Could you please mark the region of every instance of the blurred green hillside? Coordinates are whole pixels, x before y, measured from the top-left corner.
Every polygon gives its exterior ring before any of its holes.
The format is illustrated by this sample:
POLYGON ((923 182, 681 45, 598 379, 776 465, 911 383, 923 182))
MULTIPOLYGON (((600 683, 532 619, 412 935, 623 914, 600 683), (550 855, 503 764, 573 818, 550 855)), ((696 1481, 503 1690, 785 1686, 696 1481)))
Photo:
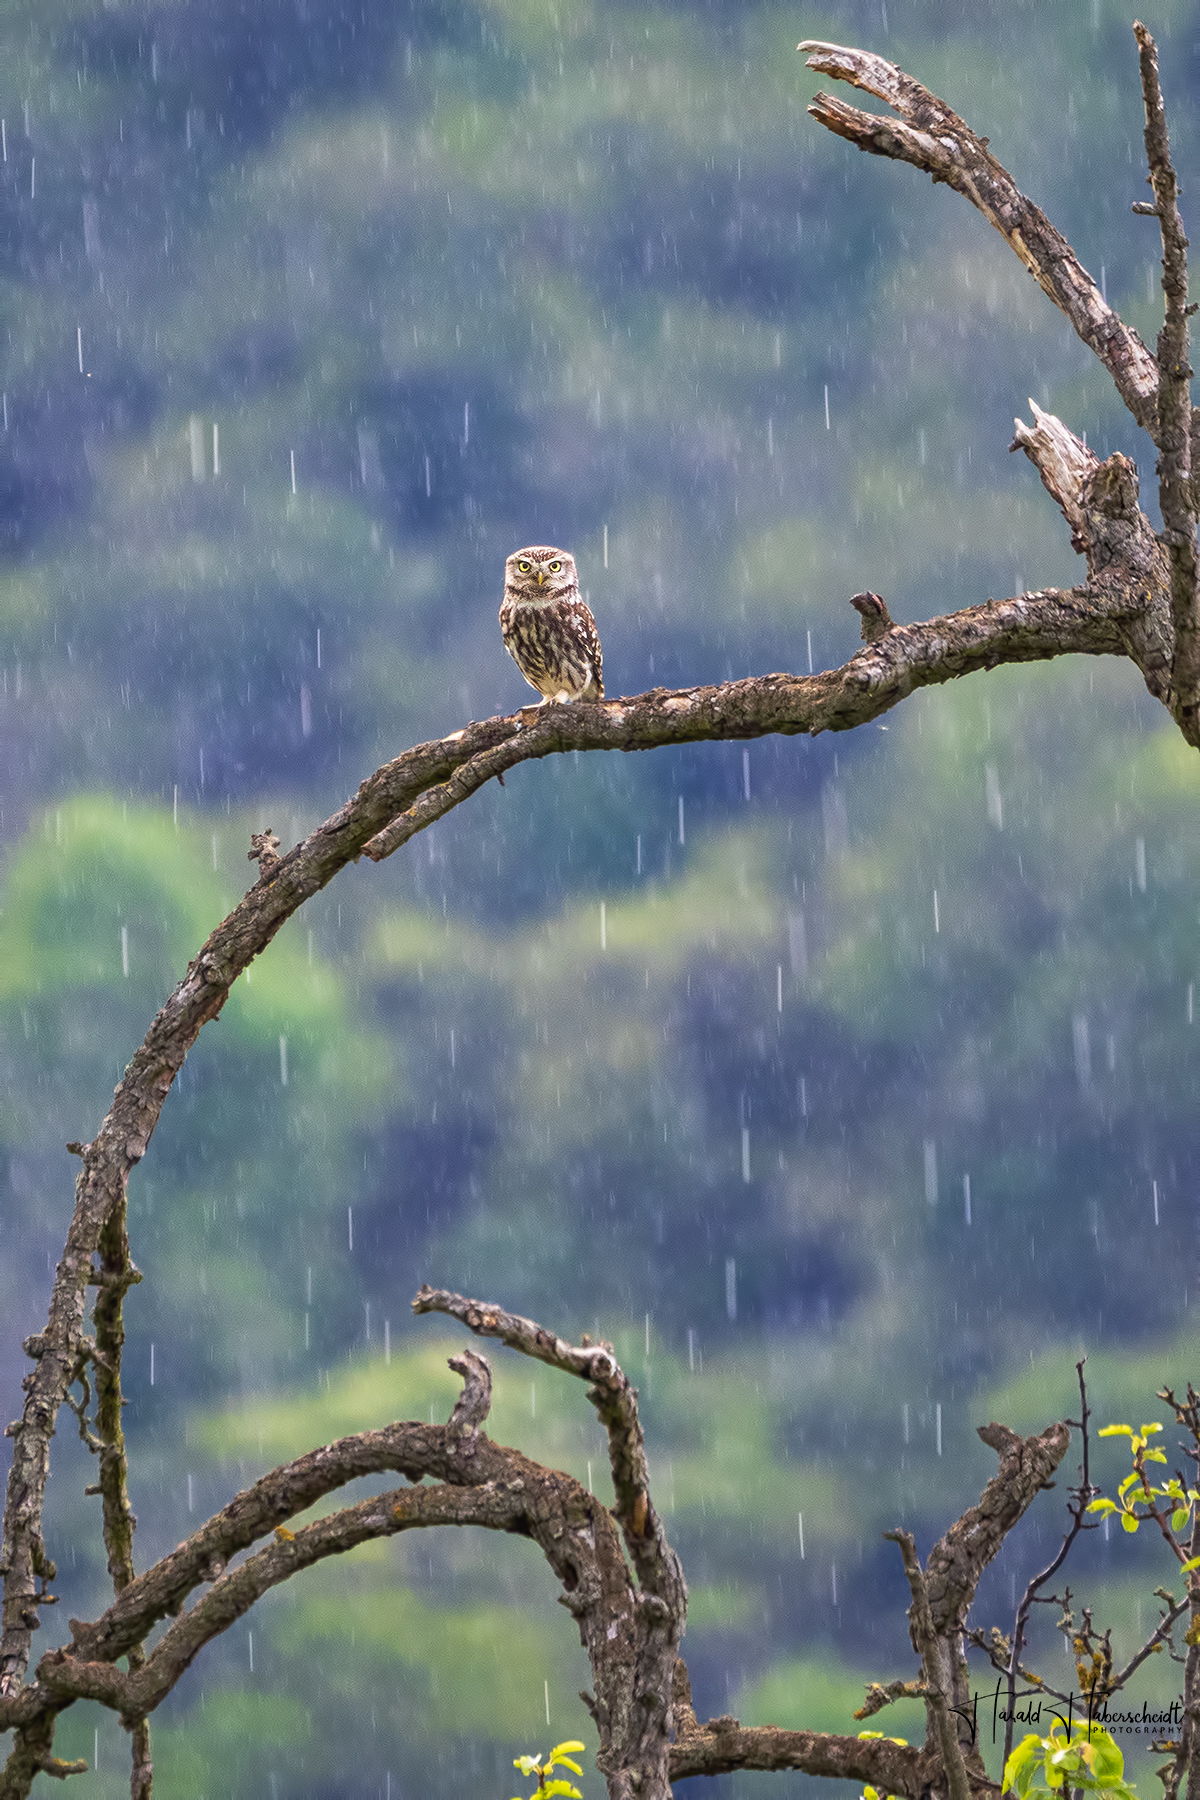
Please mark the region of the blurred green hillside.
MULTIPOLYGON (((983 220, 908 169, 856 156, 808 119, 802 36, 865 44, 909 68, 970 118, 1149 342, 1158 326, 1158 244, 1128 206, 1142 196, 1141 109, 1129 16, 1114 0, 777 4, 570 0, 13 0, 0 18, 0 1362, 14 1405, 72 1199, 67 1139, 90 1138, 127 1060, 193 950, 250 881, 249 833, 301 837, 387 755, 529 697, 496 627, 503 557, 528 541, 570 546, 603 635, 609 692, 839 663, 858 642, 849 593, 873 587, 903 620, 1074 577, 1080 567, 1035 473, 1006 449, 1031 394, 1099 449, 1151 460, 1100 371, 983 220)), ((1075 1416, 1074 1360, 1091 1354, 1096 1407, 1151 1418, 1154 1386, 1196 1375, 1200 796, 1193 760, 1124 665, 1006 670, 919 697, 857 735, 551 761, 515 771, 379 868, 352 868, 285 929, 190 1055, 130 1194, 135 1257, 148 1278, 128 1300, 129 1427, 142 1561, 169 1547, 275 1458, 389 1415, 446 1416, 454 1394, 441 1335, 407 1314, 422 1279, 488 1295, 567 1331, 611 1336, 640 1384, 657 1491, 693 1586, 689 1658, 700 1709, 848 1729, 863 1681, 910 1673, 903 1575, 880 1530, 904 1522, 926 1549, 991 1471, 974 1426, 1075 1416)), ((581 1734, 582 1652, 525 1545, 421 1539, 373 1549, 275 1596, 192 1671, 156 1727, 162 1794, 505 1796, 515 1753, 581 1734)), ((495 1432, 600 1484, 604 1459, 582 1392, 499 1358, 495 1432)), ((66 1616, 100 1605, 105 1581, 85 1451, 60 1431, 49 1524, 66 1616)), ((1198 182, 1196 7, 1158 0, 1143 17, 1158 37, 1186 208, 1198 182)), ((1093 1539, 1080 1563, 1124 1633, 1162 1575, 1145 1546, 1093 1539)), ((1025 1524, 980 1598, 988 1624, 1057 1536, 1060 1493, 1025 1524)), ((62 1754, 100 1755, 89 1793, 123 1791, 120 1728, 83 1707, 63 1722, 62 1754)))

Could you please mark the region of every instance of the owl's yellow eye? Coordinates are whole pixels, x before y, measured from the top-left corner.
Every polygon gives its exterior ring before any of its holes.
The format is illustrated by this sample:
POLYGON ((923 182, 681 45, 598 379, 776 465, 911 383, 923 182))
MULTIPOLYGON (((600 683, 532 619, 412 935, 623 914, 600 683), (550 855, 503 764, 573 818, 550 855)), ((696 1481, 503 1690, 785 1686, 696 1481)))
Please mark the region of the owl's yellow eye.
POLYGON ((561 561, 555 560, 548 565, 549 572, 556 573, 560 571, 562 567, 561 561))
POLYGON ((530 572, 531 568, 531 564, 526 560, 522 560, 517 564, 519 572, 524 573, 530 572))

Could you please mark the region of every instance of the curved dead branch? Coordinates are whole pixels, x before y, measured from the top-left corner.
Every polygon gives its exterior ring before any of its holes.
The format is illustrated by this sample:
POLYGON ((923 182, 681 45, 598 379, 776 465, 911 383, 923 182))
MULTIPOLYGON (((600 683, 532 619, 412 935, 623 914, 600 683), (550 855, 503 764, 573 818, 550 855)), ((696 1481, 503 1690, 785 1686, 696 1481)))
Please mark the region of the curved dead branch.
POLYGON ((876 54, 817 40, 803 40, 798 47, 813 70, 848 83, 888 103, 895 118, 869 113, 820 91, 806 110, 822 125, 867 152, 910 163, 966 197, 1001 234, 1044 291, 1107 368, 1123 401, 1139 424, 1154 437, 1158 423, 1159 365, 1137 332, 1120 320, 1070 245, 1034 203, 1026 197, 989 149, 987 138, 978 136, 947 104, 918 81, 876 54))

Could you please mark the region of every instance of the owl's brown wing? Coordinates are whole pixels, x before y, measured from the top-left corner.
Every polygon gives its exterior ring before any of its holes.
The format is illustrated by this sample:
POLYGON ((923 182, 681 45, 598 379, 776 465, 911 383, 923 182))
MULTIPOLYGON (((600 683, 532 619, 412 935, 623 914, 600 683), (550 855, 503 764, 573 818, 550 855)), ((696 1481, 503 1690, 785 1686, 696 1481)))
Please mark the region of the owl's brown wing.
POLYGON ((602 648, 594 616, 585 602, 576 598, 562 602, 562 611, 569 619, 571 629, 591 666, 592 679, 582 691, 580 697, 588 699, 602 699, 604 695, 602 672, 602 648))

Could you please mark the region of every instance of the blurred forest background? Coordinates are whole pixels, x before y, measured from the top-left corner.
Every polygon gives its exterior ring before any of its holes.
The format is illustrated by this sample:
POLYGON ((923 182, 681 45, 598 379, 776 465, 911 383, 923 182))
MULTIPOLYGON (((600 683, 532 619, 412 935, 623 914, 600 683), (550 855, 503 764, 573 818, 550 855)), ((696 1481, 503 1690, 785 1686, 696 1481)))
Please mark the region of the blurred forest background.
MULTIPOLYGON (((11 0, 0 15, 0 1061, 0 1364, 10 1417, 72 1203, 70 1139, 90 1137, 148 1020, 205 934, 249 883, 248 833, 271 824, 290 845, 388 755, 533 697, 501 649, 496 616, 505 554, 528 541, 571 547, 602 632, 609 693, 839 663, 858 642, 849 593, 874 587, 903 620, 1078 576, 1060 518, 1009 438, 1030 394, 1107 453, 1152 460, 1099 368, 982 219, 909 169, 860 157, 809 121, 801 36, 864 44, 902 63, 961 111, 1068 236, 1123 314, 1152 342, 1159 316, 1157 232, 1128 209, 1144 192, 1138 76, 1126 0, 828 0, 825 5, 649 0, 11 0)), ((135 1258, 149 1279, 129 1297, 128 1414, 143 1565, 275 1460, 362 1425, 449 1413, 451 1336, 407 1309, 424 1278, 616 1340, 641 1387, 658 1497, 693 1586, 687 1650, 700 1711, 850 1731, 863 1680, 911 1673, 899 1557, 878 1533, 903 1522, 926 1549, 995 1465, 973 1432, 989 1416, 1030 1429, 1077 1410, 1073 1360, 1088 1350, 1098 1417, 1155 1418, 1154 1386, 1198 1375, 1200 771, 1129 665, 1004 670, 918 697, 858 734, 522 766, 380 868, 353 868, 287 928, 192 1054, 130 1193, 135 1258)), ((275 1593, 198 1664, 154 1724, 162 1796, 509 1796, 512 1754, 593 1730, 575 1694, 588 1675, 572 1624, 529 1546, 447 1534, 371 1547, 275 1593)), ((495 1436, 601 1482, 604 1452, 581 1389, 499 1353, 495 1436)), ((105 1576, 87 1454, 61 1426, 49 1524, 64 1600, 42 1638, 103 1603, 105 1576)), ((1186 0, 1151 0, 1186 208, 1200 189, 1200 15, 1186 0)), ((1153 1546, 1094 1538, 1082 1559, 1121 1645, 1155 1620, 1153 1546)), ((60 1751, 99 1759, 79 1793, 126 1792, 126 1742, 108 1714, 78 1706, 62 1724, 60 1751)), ((1059 1528, 1063 1482, 989 1576, 982 1619, 998 1621, 1059 1528)), ((718 1783, 787 1800, 800 1776, 718 1783)), ((911 1702, 874 1724, 919 1736, 911 1702)), ((1160 1658, 1136 1696, 1176 1689, 1160 1658)), ((1106 1444, 1095 1465, 1111 1488, 1125 1468, 1106 1444)))

